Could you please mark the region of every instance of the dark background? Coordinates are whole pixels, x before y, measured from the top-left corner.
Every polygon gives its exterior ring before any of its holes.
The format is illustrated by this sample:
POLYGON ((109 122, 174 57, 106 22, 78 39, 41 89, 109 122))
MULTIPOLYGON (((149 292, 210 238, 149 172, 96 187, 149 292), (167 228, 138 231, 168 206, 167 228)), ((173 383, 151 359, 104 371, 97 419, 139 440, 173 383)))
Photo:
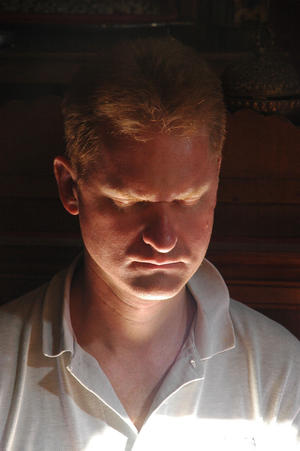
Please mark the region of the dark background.
MULTIPOLYGON (((272 30, 273 54, 288 56, 296 72, 300 74, 300 0, 275 1, 220 0, 152 1, 141 0, 123 1, 74 1, 0 0, 0 216, 0 262, 1 302, 5 302, 48 280, 56 271, 68 264, 81 248, 77 219, 65 213, 59 202, 52 173, 52 157, 64 151, 63 129, 60 112, 60 101, 66 86, 79 66, 107 42, 125 37, 172 35, 195 48, 204 56, 219 75, 231 65, 236 65, 256 53, 258 36, 265 37, 268 46, 268 30, 272 30)), ((300 115, 297 111, 292 116, 278 111, 273 114, 265 114, 242 106, 234 111, 228 106, 228 130, 213 238, 208 255, 224 275, 233 296, 272 317, 300 336, 300 213, 299 209, 300 197, 300 115)), ((300 92, 295 92, 294 97, 298 100, 300 92)))

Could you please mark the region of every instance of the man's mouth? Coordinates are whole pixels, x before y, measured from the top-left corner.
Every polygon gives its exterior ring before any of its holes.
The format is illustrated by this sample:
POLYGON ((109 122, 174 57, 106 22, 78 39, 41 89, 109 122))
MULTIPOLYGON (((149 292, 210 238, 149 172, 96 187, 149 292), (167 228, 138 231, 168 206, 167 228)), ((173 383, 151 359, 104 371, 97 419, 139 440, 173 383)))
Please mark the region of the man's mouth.
POLYGON ((179 260, 156 260, 152 259, 154 260, 137 260, 133 261, 134 266, 138 268, 163 270, 176 268, 176 270, 179 266, 183 265, 183 262, 179 260))

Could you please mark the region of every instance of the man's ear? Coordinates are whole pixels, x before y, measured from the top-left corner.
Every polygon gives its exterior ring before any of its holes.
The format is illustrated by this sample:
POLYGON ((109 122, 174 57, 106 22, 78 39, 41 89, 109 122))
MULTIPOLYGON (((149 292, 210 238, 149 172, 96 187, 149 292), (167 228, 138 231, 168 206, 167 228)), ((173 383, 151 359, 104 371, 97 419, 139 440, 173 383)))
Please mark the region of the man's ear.
POLYGON ((222 161, 222 155, 220 155, 222 154, 218 155, 217 160, 218 170, 219 172, 221 167, 222 161))
POLYGON ((57 156, 54 160, 54 172, 58 187, 59 195, 62 203, 64 207, 70 214, 74 215, 78 215, 79 211, 77 187, 75 173, 68 159, 62 156, 57 156))

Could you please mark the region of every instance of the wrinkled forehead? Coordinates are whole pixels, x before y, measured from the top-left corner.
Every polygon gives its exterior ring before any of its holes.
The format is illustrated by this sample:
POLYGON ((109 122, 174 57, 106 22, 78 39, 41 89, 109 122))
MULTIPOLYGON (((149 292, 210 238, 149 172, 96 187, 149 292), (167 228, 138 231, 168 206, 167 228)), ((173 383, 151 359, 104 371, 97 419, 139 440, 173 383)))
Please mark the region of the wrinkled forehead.
POLYGON ((169 194, 174 194, 196 189, 217 179, 218 173, 218 167, 215 156, 210 149, 209 138, 205 133, 195 138, 178 137, 165 135, 157 135, 145 142, 141 142, 125 139, 112 139, 103 151, 101 161, 95 165, 93 179, 97 178, 99 184, 112 189, 131 189, 136 193, 143 195, 154 193, 169 194))
POLYGON ((157 163, 165 161, 169 162, 184 155, 187 162, 192 158, 200 160, 204 158, 204 153, 207 153, 207 156, 216 154, 212 149, 211 151, 210 138, 204 126, 196 136, 178 136, 170 134, 160 133, 153 133, 140 140, 125 136, 105 135, 103 142, 102 150, 103 162, 107 165, 114 164, 122 166, 128 161, 135 163, 145 162, 149 160, 155 159, 157 163))

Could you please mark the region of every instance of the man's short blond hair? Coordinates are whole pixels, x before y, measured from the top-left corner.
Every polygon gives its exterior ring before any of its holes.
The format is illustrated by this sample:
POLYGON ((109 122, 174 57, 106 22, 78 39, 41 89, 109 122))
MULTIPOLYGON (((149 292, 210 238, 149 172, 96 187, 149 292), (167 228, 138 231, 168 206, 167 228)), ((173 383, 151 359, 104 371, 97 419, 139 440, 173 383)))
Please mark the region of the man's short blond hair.
POLYGON ((192 48, 185 46, 172 38, 157 39, 147 38, 113 45, 101 52, 78 73, 65 96, 63 103, 63 111, 65 126, 66 148, 67 155, 78 174, 82 176, 97 162, 101 161, 101 150, 108 135, 130 138, 142 142, 149 140, 154 134, 161 133, 184 137, 194 137, 203 132, 203 125, 209 135, 212 152, 221 153, 225 132, 225 111, 222 92, 219 80, 202 59, 192 48))

